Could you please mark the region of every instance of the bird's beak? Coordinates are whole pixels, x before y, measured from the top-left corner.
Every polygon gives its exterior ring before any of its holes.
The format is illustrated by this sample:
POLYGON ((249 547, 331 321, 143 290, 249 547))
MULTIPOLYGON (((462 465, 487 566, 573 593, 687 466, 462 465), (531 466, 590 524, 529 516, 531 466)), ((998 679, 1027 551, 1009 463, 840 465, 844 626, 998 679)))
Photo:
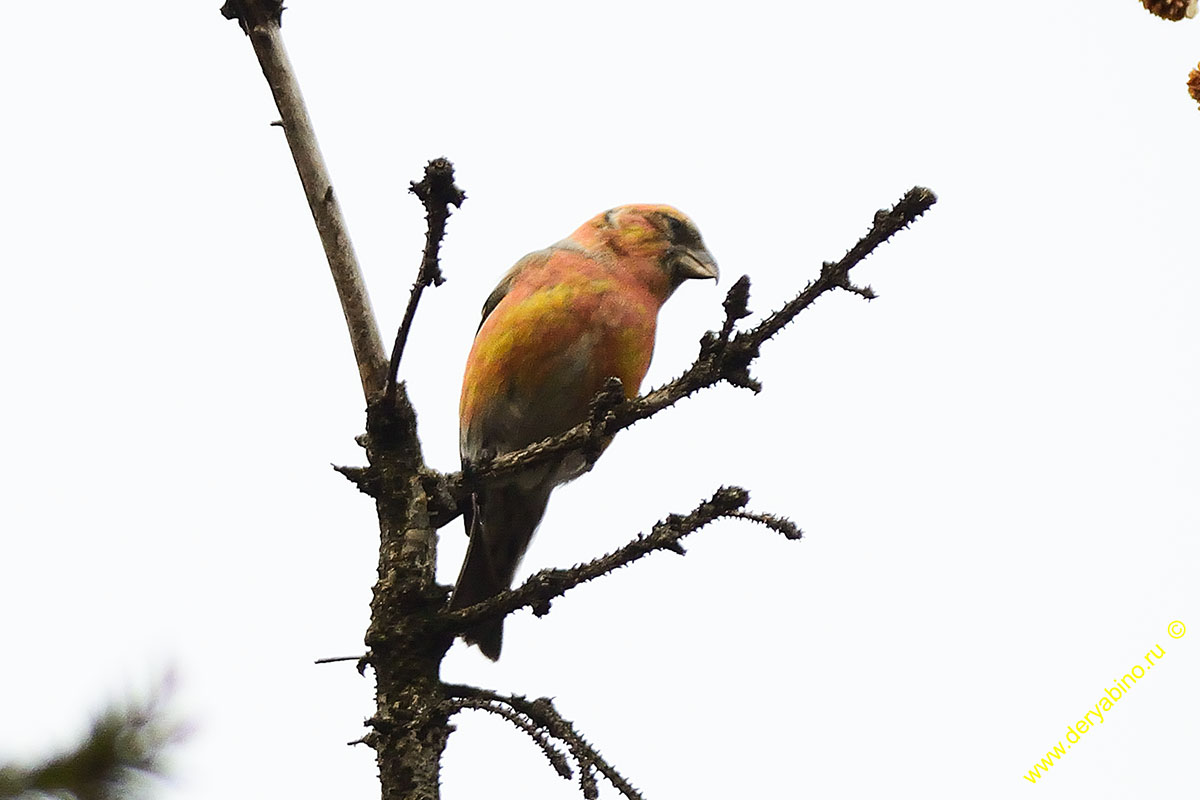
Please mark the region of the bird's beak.
POLYGON ((674 274, 677 284, 687 279, 719 279, 719 271, 714 257, 702 246, 697 248, 693 247, 683 247, 673 248, 674 274))

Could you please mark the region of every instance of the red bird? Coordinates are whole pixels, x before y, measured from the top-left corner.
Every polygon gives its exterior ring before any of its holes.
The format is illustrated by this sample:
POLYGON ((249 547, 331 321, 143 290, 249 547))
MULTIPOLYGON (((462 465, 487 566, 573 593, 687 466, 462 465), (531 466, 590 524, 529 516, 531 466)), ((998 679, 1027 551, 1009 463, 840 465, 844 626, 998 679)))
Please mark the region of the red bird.
MULTIPOLYGON (((484 304, 483 317, 467 360, 460 403, 460 454, 466 462, 508 453, 569 429, 587 419, 589 403, 612 375, 621 379, 627 398, 635 398, 652 358, 658 310, 684 279, 718 277, 717 267, 690 218, 667 205, 628 205, 599 214, 556 245, 524 256, 503 278, 484 304)), ((472 509, 464 516, 471 542, 449 605, 452 610, 471 606, 509 588, 554 488, 588 469, 582 456, 574 454, 500 481, 487 483, 473 495, 472 509)), ((499 657, 502 641, 502 619, 481 624, 463 636, 493 661, 499 657)))

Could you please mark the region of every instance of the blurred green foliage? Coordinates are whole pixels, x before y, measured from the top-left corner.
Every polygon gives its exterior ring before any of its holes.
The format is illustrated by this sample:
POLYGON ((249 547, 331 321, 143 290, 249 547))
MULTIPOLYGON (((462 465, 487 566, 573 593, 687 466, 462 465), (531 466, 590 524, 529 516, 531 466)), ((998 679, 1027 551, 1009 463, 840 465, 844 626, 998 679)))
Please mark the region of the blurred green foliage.
POLYGON ((29 799, 48 796, 86 800, 122 800, 151 796, 155 777, 162 774, 164 750, 182 737, 182 729, 166 719, 161 692, 145 702, 111 706, 94 721, 89 732, 75 747, 35 765, 0 764, 0 799, 17 798, 29 799))

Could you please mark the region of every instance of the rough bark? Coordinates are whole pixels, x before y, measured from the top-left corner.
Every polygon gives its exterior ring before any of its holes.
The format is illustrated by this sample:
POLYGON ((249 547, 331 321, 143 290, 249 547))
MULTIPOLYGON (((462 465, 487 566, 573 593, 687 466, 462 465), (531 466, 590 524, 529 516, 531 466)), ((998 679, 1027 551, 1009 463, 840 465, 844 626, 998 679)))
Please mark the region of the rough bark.
POLYGON ((425 492, 420 476, 423 467, 415 416, 403 392, 398 394, 399 406, 389 409, 378 403, 368 410, 367 452, 371 470, 383 490, 376 499, 380 533, 378 576, 371 603, 371 621, 366 637, 368 653, 363 659, 375 672, 377 708, 364 741, 375 749, 384 800, 431 800, 438 797, 440 761, 449 732, 445 714, 438 711, 446 700, 439 676, 440 663, 452 641, 451 635, 432 635, 426 622, 446 604, 446 590, 434 582, 437 535, 430 523, 425 492))

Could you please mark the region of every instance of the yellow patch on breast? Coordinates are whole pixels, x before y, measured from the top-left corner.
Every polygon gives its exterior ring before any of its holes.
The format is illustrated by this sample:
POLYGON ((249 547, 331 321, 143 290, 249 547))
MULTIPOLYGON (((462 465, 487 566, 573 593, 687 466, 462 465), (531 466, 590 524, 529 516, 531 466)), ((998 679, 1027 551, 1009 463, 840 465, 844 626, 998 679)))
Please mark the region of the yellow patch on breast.
POLYGON ((653 330, 647 331, 641 328, 631 327, 622 327, 615 332, 611 372, 622 380, 626 398, 631 399, 638 394, 640 384, 648 369, 653 349, 653 330))
POLYGON ((522 287, 505 297, 483 324, 473 346, 464 378, 461 412, 467 420, 501 398, 521 403, 554 396, 561 411, 578 406, 582 410, 610 375, 621 378, 627 398, 635 396, 647 370, 652 353, 657 306, 650 297, 634 292, 607 275, 582 280, 564 281, 521 291, 522 287))

